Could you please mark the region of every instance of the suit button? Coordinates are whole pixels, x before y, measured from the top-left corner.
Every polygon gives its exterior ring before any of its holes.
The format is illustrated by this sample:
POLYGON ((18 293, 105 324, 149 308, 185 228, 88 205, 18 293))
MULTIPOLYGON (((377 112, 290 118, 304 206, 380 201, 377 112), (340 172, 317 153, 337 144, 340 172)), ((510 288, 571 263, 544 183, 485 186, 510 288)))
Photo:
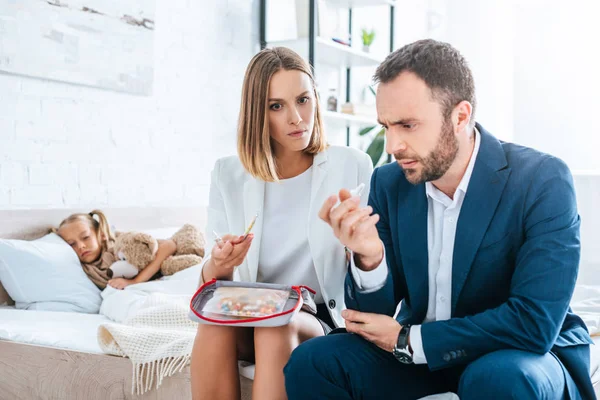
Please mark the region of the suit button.
POLYGON ((452 359, 456 359, 457 357, 457 353, 454 351, 450 351, 450 355, 452 359))
POLYGON ((336 305, 336 301, 334 299, 330 299, 328 303, 329 308, 333 310, 334 308, 335 310, 336 305))
POLYGON ((443 360, 447 362, 448 362, 452 359, 451 358, 450 354, 446 353, 445 355, 444 353, 443 360))

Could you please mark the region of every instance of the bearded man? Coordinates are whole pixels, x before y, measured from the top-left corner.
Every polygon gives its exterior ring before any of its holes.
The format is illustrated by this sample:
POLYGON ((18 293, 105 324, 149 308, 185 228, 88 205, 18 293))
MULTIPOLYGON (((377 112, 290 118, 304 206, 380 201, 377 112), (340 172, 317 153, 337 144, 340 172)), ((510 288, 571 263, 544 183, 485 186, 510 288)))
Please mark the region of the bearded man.
POLYGON ((378 120, 386 130, 386 150, 398 161, 376 169, 372 177, 368 207, 361 208, 357 199, 344 190, 328 199, 319 214, 351 253, 345 285, 347 310, 343 310, 347 332, 312 339, 297 347, 284 370, 288 399, 417 399, 429 395, 451 392, 463 399, 595 399, 589 373, 591 339, 583 322, 569 307, 578 272, 580 253, 580 223, 571 173, 565 163, 556 157, 497 139, 475 120, 476 101, 473 75, 464 57, 451 45, 431 40, 420 40, 395 51, 376 69, 378 120))

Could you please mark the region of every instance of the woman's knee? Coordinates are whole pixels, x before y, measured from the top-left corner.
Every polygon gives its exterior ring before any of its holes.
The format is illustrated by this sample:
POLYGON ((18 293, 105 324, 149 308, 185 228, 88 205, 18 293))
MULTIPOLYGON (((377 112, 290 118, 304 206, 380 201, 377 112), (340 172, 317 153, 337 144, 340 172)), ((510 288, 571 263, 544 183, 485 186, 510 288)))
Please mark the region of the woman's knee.
POLYGON ((295 347, 299 344, 299 333, 297 325, 293 323, 288 324, 288 325, 276 327, 267 327, 255 328, 254 337, 254 344, 256 352, 263 352, 270 349, 277 349, 282 347, 282 345, 295 347))
POLYGON ((203 324, 199 324, 197 330, 195 340, 196 343, 200 342, 203 343, 220 343, 218 342, 229 343, 235 341, 237 336, 233 327, 226 327, 213 325, 203 324))
POLYGON ((238 346, 236 345, 237 337, 235 330, 231 327, 225 327, 201 324, 198 327, 194 343, 194 355, 197 357, 204 353, 209 354, 226 349, 231 349, 235 350, 238 346))

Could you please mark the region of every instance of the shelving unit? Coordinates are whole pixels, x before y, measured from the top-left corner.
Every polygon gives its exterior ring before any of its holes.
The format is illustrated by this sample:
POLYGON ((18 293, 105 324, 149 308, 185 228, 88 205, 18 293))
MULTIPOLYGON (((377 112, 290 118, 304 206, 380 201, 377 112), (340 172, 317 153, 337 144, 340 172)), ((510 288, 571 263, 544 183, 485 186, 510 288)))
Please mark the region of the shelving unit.
POLYGON ((588 169, 590 170, 576 169, 571 171, 572 175, 576 177, 579 176, 583 176, 600 177, 600 170, 588 169))
POLYGON ((377 124, 376 119, 373 117, 358 115, 344 114, 346 113, 327 111, 323 111, 323 118, 328 122, 335 124, 342 125, 348 128, 352 127, 356 127, 360 128, 377 124))
POLYGON ((369 6, 377 6, 381 5, 396 6, 396 0, 327 0, 327 4, 328 3, 335 7, 342 8, 355 8, 369 6))
MULTIPOLYGON (((383 61, 383 57, 378 57, 369 53, 366 53, 359 49, 347 46, 337 43, 330 39, 316 37, 315 42, 316 48, 315 54, 317 63, 321 63, 329 65, 339 65, 348 68, 354 67, 377 66, 383 61)), ((271 45, 287 47, 297 52, 301 52, 306 50, 308 44, 306 39, 299 39, 295 40, 270 42, 271 45)))
MULTIPOLYGON (((261 50, 269 46, 282 46, 290 48, 301 54, 308 54, 308 60, 315 73, 319 64, 346 67, 346 87, 345 102, 350 102, 351 80, 351 68, 356 67, 375 67, 382 62, 383 58, 363 51, 356 46, 352 47, 340 44, 328 38, 318 37, 316 33, 317 9, 317 0, 309 0, 309 23, 308 38, 271 42, 267 43, 266 20, 267 0, 261 0, 260 7, 260 40, 261 50)), ((354 8, 387 5, 390 9, 390 22, 389 47, 390 53, 394 48, 394 13, 396 4, 396 0, 325 0, 326 4, 338 9, 348 9, 348 35, 352 37, 352 14, 354 8)), ((324 111, 324 119, 327 125, 342 126, 346 128, 346 145, 350 145, 350 128, 356 127, 360 128, 377 124, 376 118, 367 116, 345 114, 337 112, 324 111)), ((341 98, 337 102, 343 103, 341 98)))

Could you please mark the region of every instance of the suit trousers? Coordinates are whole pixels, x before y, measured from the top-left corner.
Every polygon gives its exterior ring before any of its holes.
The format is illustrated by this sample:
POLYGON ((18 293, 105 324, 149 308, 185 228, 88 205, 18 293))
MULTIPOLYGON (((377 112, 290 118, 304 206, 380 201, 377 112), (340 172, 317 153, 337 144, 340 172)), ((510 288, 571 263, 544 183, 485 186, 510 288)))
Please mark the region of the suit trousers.
POLYGON ((542 355, 520 350, 500 350, 485 355, 465 366, 453 367, 431 372, 427 365, 403 364, 396 360, 394 356, 355 334, 341 333, 311 339, 300 346, 294 351, 284 370, 286 389, 289 400, 326 399, 415 399, 434 394, 449 392, 457 393, 461 400, 482 399, 542 399, 557 400, 568 399, 567 381, 572 379, 552 352, 542 355))

